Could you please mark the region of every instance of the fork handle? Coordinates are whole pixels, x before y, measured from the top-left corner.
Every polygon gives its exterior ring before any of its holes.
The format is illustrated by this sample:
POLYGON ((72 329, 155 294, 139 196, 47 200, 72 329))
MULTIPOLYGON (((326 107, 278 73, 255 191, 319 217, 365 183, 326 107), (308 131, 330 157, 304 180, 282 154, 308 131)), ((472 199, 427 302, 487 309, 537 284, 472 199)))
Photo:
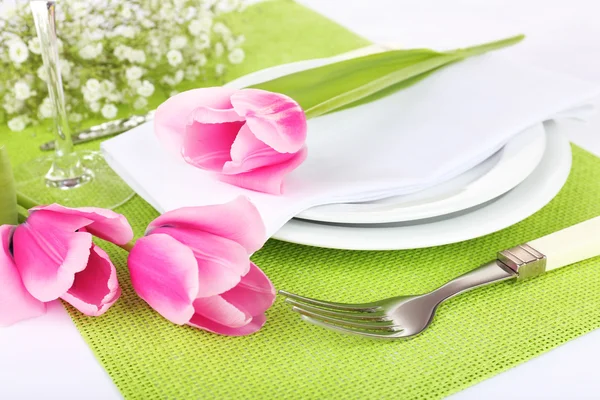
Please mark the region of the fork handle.
POLYGON ((600 255, 600 216, 539 238, 528 243, 533 248, 547 257, 545 270, 549 271, 600 255))

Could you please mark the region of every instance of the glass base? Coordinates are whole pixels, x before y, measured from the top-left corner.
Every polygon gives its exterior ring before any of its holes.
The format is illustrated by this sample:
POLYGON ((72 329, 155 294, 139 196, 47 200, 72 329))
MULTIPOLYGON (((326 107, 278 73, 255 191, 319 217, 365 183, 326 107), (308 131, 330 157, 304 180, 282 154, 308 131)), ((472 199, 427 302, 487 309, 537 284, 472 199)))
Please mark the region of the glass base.
POLYGON ((72 185, 57 185, 46 178, 53 162, 53 156, 41 157, 27 162, 16 167, 14 171, 17 190, 35 202, 41 204, 57 203, 69 207, 98 207, 112 209, 122 205, 134 195, 133 191, 108 165, 100 153, 91 151, 77 151, 76 154, 80 159, 85 172, 83 179, 72 185))

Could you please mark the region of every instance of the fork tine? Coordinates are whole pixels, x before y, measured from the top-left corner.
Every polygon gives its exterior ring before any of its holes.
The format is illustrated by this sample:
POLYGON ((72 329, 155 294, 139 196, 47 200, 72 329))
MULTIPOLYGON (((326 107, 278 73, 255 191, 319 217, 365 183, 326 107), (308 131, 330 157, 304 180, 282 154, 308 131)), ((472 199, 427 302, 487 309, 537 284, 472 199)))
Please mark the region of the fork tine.
POLYGON ((336 310, 355 311, 374 312, 382 309, 379 305, 366 304, 350 304, 330 302, 314 299, 297 295, 283 290, 279 290, 279 294, 298 301, 310 304, 328 308, 336 310))
POLYGON ((377 321, 359 322, 332 317, 319 314, 310 311, 300 307, 294 306, 292 310, 304 316, 319 320, 319 321, 326 322, 342 326, 358 328, 369 330, 398 331, 402 331, 401 327, 397 325, 392 321, 385 321, 381 322, 377 321))
POLYGON ((336 311, 332 310, 309 305, 305 303, 299 302, 291 298, 286 298, 285 302, 291 305, 311 312, 316 314, 345 319, 359 321, 391 321, 391 317, 387 316, 384 312, 380 311, 374 312, 362 312, 340 311, 336 311))
POLYGON ((348 328, 328 323, 303 315, 300 317, 305 321, 314 325, 333 331, 340 333, 363 337, 378 339, 394 339, 404 337, 403 331, 387 332, 381 332, 377 333, 373 331, 371 331, 353 328, 348 328))

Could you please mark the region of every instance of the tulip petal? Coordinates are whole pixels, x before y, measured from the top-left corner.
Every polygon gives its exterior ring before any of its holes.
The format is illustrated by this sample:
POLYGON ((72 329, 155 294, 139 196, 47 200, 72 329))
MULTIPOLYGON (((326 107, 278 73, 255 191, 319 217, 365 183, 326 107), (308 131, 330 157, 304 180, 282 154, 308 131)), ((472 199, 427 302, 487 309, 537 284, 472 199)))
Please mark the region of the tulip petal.
POLYGON ((235 241, 244 247, 249 255, 261 248, 266 240, 265 228, 258 210, 247 198, 241 196, 225 204, 195 207, 186 207, 167 212, 152 221, 147 229, 149 233, 158 227, 165 226, 203 231, 235 241))
POLYGON ((306 140, 307 127, 305 114, 299 104, 289 97, 282 94, 256 89, 243 89, 231 95, 231 102, 236 112, 245 118, 248 125, 257 138, 280 153, 295 153, 303 147, 306 140))
POLYGON ((152 234, 164 233, 174 238, 192 250, 198 264, 199 286, 197 297, 209 297, 220 294, 236 286, 243 276, 247 274, 250 268, 248 255, 244 247, 234 241, 202 231, 182 228, 162 227, 152 231, 152 234))
POLYGON ((181 154, 186 162, 196 167, 213 171, 221 171, 225 163, 231 160, 230 151, 232 145, 240 129, 244 123, 240 122, 218 123, 208 124, 194 121, 186 126, 184 139, 181 154))
POLYGON ((0 280, 1 284, 0 297, 0 327, 7 326, 23 320, 40 316, 46 312, 46 305, 29 294, 24 286, 18 271, 13 261, 10 249, 10 240, 12 236, 13 227, 8 225, 4 225, 0 227, 0 280))
POLYGON ((230 336, 246 336, 255 333, 263 327, 266 321, 266 318, 265 314, 254 316, 249 323, 241 327, 235 328, 219 324, 196 313, 192 318, 188 324, 192 326, 218 334, 230 336))
POLYGON ((213 321, 219 324, 234 328, 239 328, 251 322, 252 316, 228 302, 220 296, 211 296, 213 297, 199 298, 194 301, 195 314, 213 321))
POLYGON ((78 226, 83 218, 75 215, 63 215, 57 218, 57 214, 51 211, 40 210, 33 212, 25 222, 16 228, 13 239, 14 259, 27 290, 37 299, 43 301, 49 301, 54 300, 66 293, 73 283, 75 273, 82 271, 87 264, 92 244, 92 235, 87 232, 74 232, 74 228, 78 226))
POLYGON ((127 219, 122 215, 107 209, 91 207, 71 208, 62 206, 58 204, 51 205, 32 208, 32 211, 36 211, 43 210, 57 213, 56 219, 63 218, 60 214, 81 217, 91 221, 77 229, 85 227, 88 232, 104 240, 120 245, 126 244, 133 239, 133 231, 127 219))
POLYGON ((157 108, 154 118, 154 131, 161 143, 170 151, 174 154, 179 157, 184 143, 184 137, 189 116, 196 109, 202 106, 215 109, 232 109, 230 97, 237 89, 222 87, 212 87, 191 90, 180 93, 168 99, 157 108))
POLYGON ((251 171, 231 175, 227 174, 219 174, 218 178, 222 181, 240 187, 261 192, 279 195, 283 192, 283 182, 286 175, 301 165, 306 158, 307 154, 306 148, 302 148, 299 152, 294 154, 291 158, 284 162, 255 169, 251 171))
POLYGON ((61 298, 72 305, 84 314, 90 316, 98 316, 107 311, 109 307, 117 301, 121 293, 115 268, 107 254, 100 248, 93 244, 86 269, 76 274, 73 285, 61 298))
POLYGON ((240 130, 231 147, 231 161, 226 162, 223 166, 222 172, 225 174, 237 174, 247 172, 258 168, 286 162, 295 156, 293 153, 282 153, 278 152, 261 141, 255 136, 246 123, 240 130))
POLYGON ((257 315, 262 314, 271 307, 275 300, 276 296, 275 288, 264 272, 257 267, 254 263, 251 263, 250 271, 242 278, 240 284, 227 292, 222 294, 221 297, 236 307, 251 315, 257 315))
POLYGON ((193 302, 198 293, 198 269, 196 260, 191 249, 170 236, 163 234, 154 234, 138 239, 129 255, 128 262, 132 284, 137 294, 162 316, 174 323, 181 325, 187 323, 194 313, 193 302))

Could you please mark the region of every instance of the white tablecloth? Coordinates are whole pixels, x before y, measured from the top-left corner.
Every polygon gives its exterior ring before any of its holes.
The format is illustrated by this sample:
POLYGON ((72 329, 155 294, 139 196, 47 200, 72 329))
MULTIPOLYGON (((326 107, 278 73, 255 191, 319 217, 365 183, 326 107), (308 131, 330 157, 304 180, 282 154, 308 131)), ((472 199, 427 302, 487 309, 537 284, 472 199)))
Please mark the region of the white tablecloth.
MULTIPOLYGON (((566 72, 593 81, 600 82, 600 2, 594 0, 308 0, 300 1, 372 41, 394 43, 406 47, 428 47, 447 48, 495 39, 514 33, 526 33, 529 39, 509 51, 523 61, 566 72)), ((121 399, 119 392, 83 340, 60 304, 52 304, 46 316, 0 330, 0 399, 121 399)), ((575 340, 524 364, 456 394, 455 399, 557 398, 600 398, 600 392, 600 329, 575 340)), ((571 140, 600 156, 600 115, 588 125, 571 133, 571 140)))

